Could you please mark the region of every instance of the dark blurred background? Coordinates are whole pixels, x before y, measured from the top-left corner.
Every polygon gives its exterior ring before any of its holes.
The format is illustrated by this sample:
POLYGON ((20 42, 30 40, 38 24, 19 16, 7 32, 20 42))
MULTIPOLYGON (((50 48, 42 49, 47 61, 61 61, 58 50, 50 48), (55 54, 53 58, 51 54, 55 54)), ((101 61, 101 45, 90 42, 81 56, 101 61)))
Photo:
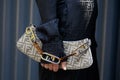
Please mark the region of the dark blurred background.
MULTIPOLYGON (((39 25, 41 21, 40 22, 40 18, 37 6, 36 5, 35 0, 0 0, 0 80, 38 80, 38 63, 30 59, 24 55, 19 52, 16 48, 16 42, 18 39, 23 33, 27 25, 31 24, 32 23, 36 25, 39 25)), ((98 14, 96 29, 96 39, 98 44, 97 51, 97 55, 99 67, 100 75, 101 80, 120 80, 120 15, 119 17, 120 11, 120 1, 116 0, 98 0, 99 16, 98 14)))

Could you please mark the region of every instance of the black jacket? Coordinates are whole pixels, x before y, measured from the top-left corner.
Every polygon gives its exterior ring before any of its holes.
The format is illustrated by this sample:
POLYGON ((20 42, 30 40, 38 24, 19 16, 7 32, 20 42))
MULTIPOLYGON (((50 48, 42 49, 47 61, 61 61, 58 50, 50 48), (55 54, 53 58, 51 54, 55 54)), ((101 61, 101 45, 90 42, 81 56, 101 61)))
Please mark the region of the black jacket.
POLYGON ((37 33, 38 37, 42 40, 43 44, 43 50, 47 52, 55 55, 61 57, 65 55, 62 41, 64 40, 69 41, 78 40, 86 38, 90 38, 92 41, 92 46, 96 46, 95 35, 95 29, 97 14, 97 4, 96 0, 36 0, 40 14, 42 22, 42 24, 41 25, 37 27, 37 33))

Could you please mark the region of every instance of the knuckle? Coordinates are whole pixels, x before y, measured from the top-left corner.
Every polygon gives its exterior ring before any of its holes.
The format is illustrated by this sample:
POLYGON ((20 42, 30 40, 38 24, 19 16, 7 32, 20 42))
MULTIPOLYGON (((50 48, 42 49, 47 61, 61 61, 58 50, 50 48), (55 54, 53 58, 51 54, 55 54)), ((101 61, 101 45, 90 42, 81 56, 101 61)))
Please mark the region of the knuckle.
POLYGON ((52 70, 52 64, 49 64, 49 70, 52 70))
POLYGON ((58 65, 54 64, 53 67, 53 71, 56 72, 58 71, 58 65))
POLYGON ((49 68, 48 64, 45 64, 44 66, 47 70, 49 68))

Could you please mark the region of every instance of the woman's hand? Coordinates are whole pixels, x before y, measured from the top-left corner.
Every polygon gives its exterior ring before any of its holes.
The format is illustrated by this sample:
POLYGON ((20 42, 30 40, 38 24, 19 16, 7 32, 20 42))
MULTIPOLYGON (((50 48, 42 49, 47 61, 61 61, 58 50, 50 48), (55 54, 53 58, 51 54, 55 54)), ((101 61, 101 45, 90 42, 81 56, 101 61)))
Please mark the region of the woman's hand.
POLYGON ((59 64, 43 64, 42 62, 41 66, 52 71, 57 72, 61 67, 61 69, 66 70, 66 62, 63 62, 59 64))

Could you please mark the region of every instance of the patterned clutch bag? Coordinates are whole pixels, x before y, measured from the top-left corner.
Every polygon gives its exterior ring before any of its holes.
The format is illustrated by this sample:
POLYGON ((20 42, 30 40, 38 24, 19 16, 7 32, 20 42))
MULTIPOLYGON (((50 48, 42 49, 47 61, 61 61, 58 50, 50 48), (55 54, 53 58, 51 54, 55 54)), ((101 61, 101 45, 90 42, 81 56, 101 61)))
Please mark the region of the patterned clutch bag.
POLYGON ((67 57, 68 58, 67 61, 67 65, 66 69, 68 70, 72 70, 81 69, 87 68, 91 66, 93 62, 92 55, 90 47, 91 43, 91 40, 87 38, 83 39, 84 40, 72 41, 63 41, 64 49, 65 49, 64 51, 66 55, 65 57, 60 58, 56 56, 50 54, 46 52, 43 52, 42 49, 42 43, 39 39, 36 34, 36 30, 35 30, 36 28, 32 25, 31 25, 27 27, 26 30, 26 31, 20 38, 17 42, 17 48, 24 54, 36 61, 39 62, 41 61, 41 59, 45 60, 52 63, 59 64, 61 60, 62 60, 67 57))

